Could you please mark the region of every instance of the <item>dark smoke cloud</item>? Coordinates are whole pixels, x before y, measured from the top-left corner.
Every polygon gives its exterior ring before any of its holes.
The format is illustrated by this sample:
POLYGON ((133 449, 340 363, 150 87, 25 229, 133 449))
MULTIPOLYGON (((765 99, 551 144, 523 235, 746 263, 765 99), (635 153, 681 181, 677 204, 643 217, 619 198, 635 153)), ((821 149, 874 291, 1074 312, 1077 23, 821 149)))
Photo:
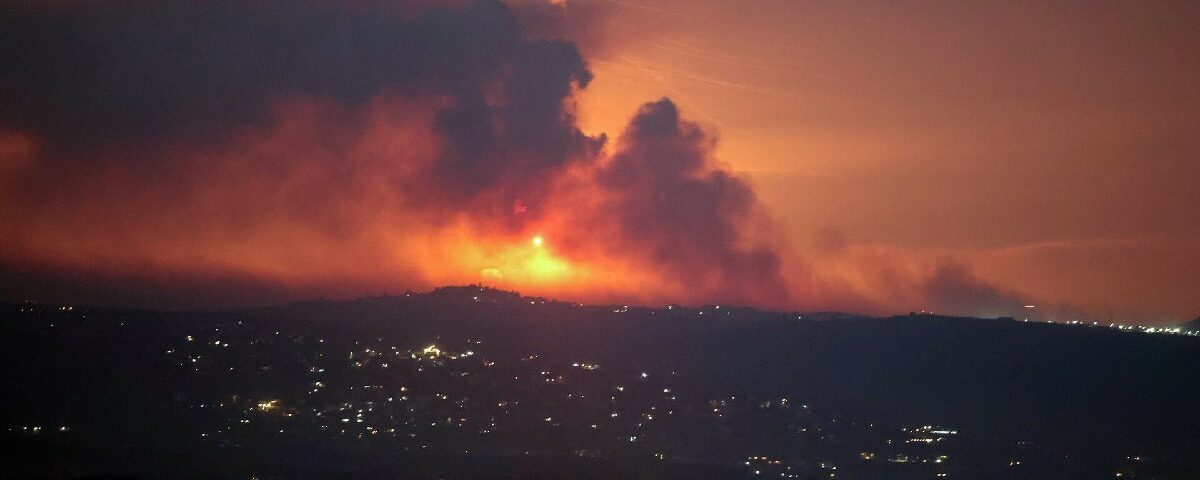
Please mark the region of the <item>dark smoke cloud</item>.
POLYGON ((652 259, 654 263, 709 298, 786 305, 788 291, 780 269, 781 261, 775 250, 763 244, 749 242, 743 234, 759 206, 753 191, 747 183, 714 166, 711 157, 712 141, 694 124, 681 120, 677 107, 668 98, 643 105, 622 135, 619 148, 597 178, 602 189, 616 195, 605 206, 605 214, 619 219, 621 243, 652 259))
POLYGON ((524 31, 529 37, 547 39, 570 38, 588 58, 607 53, 614 44, 622 40, 628 40, 631 35, 613 35, 612 27, 621 26, 636 31, 637 38, 650 38, 663 29, 660 21, 658 31, 641 25, 633 26, 623 25, 628 19, 615 20, 614 15, 619 7, 616 3, 594 1, 554 3, 542 0, 518 0, 510 5, 521 22, 524 31))
MULTIPOLYGON (((248 290, 348 294, 329 285, 384 291, 447 276, 420 252, 481 248, 486 263, 488 242, 506 242, 553 209, 579 226, 575 231, 613 231, 614 238, 585 238, 557 254, 597 269, 616 262, 651 274, 692 300, 715 299, 781 305, 787 297, 778 254, 742 234, 759 207, 750 186, 710 162, 711 141, 665 100, 647 105, 633 120, 611 162, 603 159, 604 136, 590 137, 577 128, 572 95, 593 79, 577 47, 554 34, 579 30, 580 18, 602 11, 589 8, 559 15, 543 6, 518 10, 490 0, 437 8, 426 2, 286 2, 274 0, 198 2, 134 0, 78 3, 0 2, 0 136, 21 156, 0 180, 5 244, 0 259, 25 280, 44 272, 81 292, 91 280, 136 277, 129 285, 191 285, 196 292, 229 292, 220 285, 277 285, 248 290), (602 201, 561 191, 566 178, 602 201), (463 231, 477 233, 483 246, 464 245, 463 231), (467 226, 448 235, 437 224, 456 225, 465 218, 467 226), (379 266, 398 252, 407 257, 379 266), (612 258, 587 257, 598 250, 612 258)), ((630 289, 621 279, 595 286, 595 291, 630 289)), ((475 276, 488 264, 460 266, 475 276)), ((112 298, 128 302, 128 290, 112 298)))
POLYGON ((946 261, 939 264, 924 283, 924 294, 939 311, 960 314, 987 317, 1014 316, 1022 314, 1026 303, 1017 294, 1005 291, 978 278, 967 264, 946 261))
MULTIPOLYGON (((437 187, 426 191, 462 200, 512 177, 539 176, 577 158, 593 156, 603 141, 582 135, 563 103, 574 86, 584 87, 592 77, 573 45, 562 41, 527 41, 513 12, 497 1, 479 1, 460 9, 415 9, 410 6, 374 4, 339 5, 332 2, 230 1, 128 1, 59 5, 31 2, 0 4, 0 125, 39 136, 55 159, 97 159, 90 152, 119 145, 188 141, 207 146, 223 143, 237 128, 262 128, 274 121, 272 106, 283 97, 317 97, 355 108, 382 94, 441 99, 445 107, 437 116, 437 127, 447 146, 431 168, 437 187)), ((106 158, 130 159, 138 156, 117 155, 106 158)))
MULTIPOLYGON (((512 8, 493 0, 471 2, 422 0, 333 2, 265 0, 209 1, 0 2, 0 298, 48 298, 167 307, 261 303, 325 295, 350 296, 481 280, 482 273, 529 275, 528 235, 545 233, 553 259, 535 258, 543 273, 577 266, 563 282, 584 282, 567 292, 611 300, 746 303, 770 307, 867 305, 869 301, 848 284, 783 273, 783 260, 752 188, 713 160, 714 139, 689 121, 665 98, 638 110, 615 148, 605 152, 605 136, 587 136, 577 127, 573 94, 593 79, 577 46, 558 37, 584 38, 592 50, 605 48, 601 38, 589 37, 588 24, 605 16, 604 7, 537 3, 512 8)), ((940 268, 928 281, 898 275, 865 261, 882 272, 880 285, 901 284, 895 305, 922 302, 958 310, 1011 306, 1015 300, 955 266, 940 268)), ((829 234, 823 254, 848 258, 856 251, 842 234, 829 234)))

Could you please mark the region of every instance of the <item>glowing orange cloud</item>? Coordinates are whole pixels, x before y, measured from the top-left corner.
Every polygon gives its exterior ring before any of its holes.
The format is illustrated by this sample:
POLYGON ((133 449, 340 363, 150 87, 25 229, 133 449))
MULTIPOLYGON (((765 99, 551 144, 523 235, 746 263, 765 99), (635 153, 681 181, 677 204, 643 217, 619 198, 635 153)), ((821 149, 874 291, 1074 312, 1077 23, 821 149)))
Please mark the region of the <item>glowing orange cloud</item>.
MULTIPOLYGON (((116 164, 51 179, 57 187, 41 202, 4 210, 4 260, 47 268, 103 270, 115 275, 133 277, 159 271, 172 276, 240 276, 290 287, 300 295, 351 295, 427 288, 447 284, 481 283, 539 294, 570 296, 581 300, 640 299, 665 301, 679 292, 661 289, 652 268, 633 259, 610 258, 612 245, 586 231, 594 193, 569 174, 550 179, 544 189, 575 192, 559 195, 541 211, 516 214, 499 209, 495 215, 464 205, 424 204, 406 188, 421 179, 441 147, 436 133, 429 128, 437 106, 381 97, 354 111, 325 101, 297 99, 277 104, 273 128, 244 132, 226 148, 193 150, 164 145, 137 154, 170 157, 179 170, 164 178, 150 179, 116 164), (356 120, 352 131, 338 121, 349 116, 356 120), (513 217, 520 217, 521 227, 513 229, 513 217)), ((10 163, 3 194, 15 198, 27 179, 41 176, 39 165, 10 163)), ((17 154, 31 149, 25 137, 13 137, 17 154)))
POLYGON ((198 2, 181 5, 133 0, 125 2, 0 2, 0 43, 15 53, 0 80, 0 292, 6 300, 37 298, 174 307, 262 303, 321 296, 347 297, 470 282, 582 301, 713 303, 885 313, 927 310, 986 315, 1014 314, 1026 303, 1083 305, 1092 311, 1155 314, 1154 322, 1195 315, 1200 253, 1197 247, 1195 142, 1194 61, 1181 38, 1190 7, 1147 9, 1098 5, 1080 9, 1126 21, 1062 23, 1048 20, 1077 13, 1048 5, 1041 16, 1013 6, 948 11, 945 22, 913 17, 904 8, 804 5, 754 11, 734 2, 620 2, 404 0, 396 2, 198 2), (1121 58, 1099 39, 1120 39, 1130 56, 1121 58), (846 36, 866 20, 872 32, 846 36))

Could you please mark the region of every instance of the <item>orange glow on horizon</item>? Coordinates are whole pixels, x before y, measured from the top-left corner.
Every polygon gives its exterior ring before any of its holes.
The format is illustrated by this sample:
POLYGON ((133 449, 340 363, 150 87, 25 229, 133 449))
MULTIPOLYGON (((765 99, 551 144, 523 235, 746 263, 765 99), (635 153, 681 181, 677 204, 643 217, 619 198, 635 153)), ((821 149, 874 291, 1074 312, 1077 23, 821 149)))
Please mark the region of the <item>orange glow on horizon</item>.
MULTIPOLYGON (((82 128, 99 122, 47 122, 116 137, 100 149, 41 128, 50 113, 0 127, 0 266, 43 281, 0 280, 22 296, 92 296, 102 304, 164 298, 158 305, 257 304, 322 297, 345 298, 474 283, 572 301, 630 304, 739 303, 768 308, 894 313, 927 308, 968 314, 991 313, 973 306, 991 302, 1018 311, 1117 315, 1148 323, 1195 317, 1200 269, 1196 143, 1194 82, 1197 49, 1164 48, 1188 44, 1193 8, 1095 5, 1080 9, 1045 5, 1038 16, 1017 5, 949 9, 943 17, 913 16, 908 8, 798 3, 779 8, 747 9, 737 2, 656 1, 573 3, 567 25, 527 33, 572 40, 592 78, 588 82, 564 81, 558 69, 530 70, 531 79, 552 73, 565 96, 545 105, 552 115, 479 157, 457 149, 489 131, 501 138, 518 131, 505 81, 528 79, 506 69, 470 90, 481 111, 463 110, 471 129, 445 129, 443 114, 468 104, 455 90, 410 91, 406 82, 348 102, 303 88, 273 92, 261 100, 265 119, 201 129, 215 113, 178 104, 178 136, 124 139, 123 129, 82 128), (598 180, 625 146, 623 135, 642 105, 660 98, 670 98, 682 119, 703 129, 703 166, 669 171, 659 183, 649 169, 598 180), (609 139, 590 149, 567 148, 545 138, 545 125, 609 139), (719 229, 688 218, 692 207, 724 216, 719 229), (691 197, 727 199, 731 191, 747 209, 720 209, 691 197), (1077 9, 1111 21, 1062 24, 1056 18, 1076 18, 1077 9), (777 265, 779 293, 757 288, 777 265)), ((675 159, 656 151, 674 141, 635 152, 646 166, 670 166, 675 159)), ((107 118, 103 109, 78 109, 61 118, 107 118)), ((540 0, 561 7, 564 20, 568 0, 540 0)))
POLYGON ((552 253, 544 245, 544 238, 540 235, 532 237, 529 246, 517 244, 502 248, 497 254, 483 257, 480 260, 484 266, 480 272, 484 280, 499 281, 514 285, 535 286, 567 281, 581 281, 586 276, 582 270, 573 268, 567 260, 552 253))

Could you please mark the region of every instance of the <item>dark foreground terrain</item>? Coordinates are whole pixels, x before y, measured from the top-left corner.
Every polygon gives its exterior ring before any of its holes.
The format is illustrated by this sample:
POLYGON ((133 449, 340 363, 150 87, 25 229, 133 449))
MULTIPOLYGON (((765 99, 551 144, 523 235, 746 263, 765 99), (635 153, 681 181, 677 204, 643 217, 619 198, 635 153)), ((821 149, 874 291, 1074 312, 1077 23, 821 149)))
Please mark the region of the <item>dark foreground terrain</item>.
POLYGON ((430 293, 213 313, 154 312, 29 304, 0 305, 0 478, 78 478, 116 476, 139 478, 568 478, 1125 479, 1200 479, 1200 337, 1084 326, 915 315, 881 319, 850 316, 771 313, 717 306, 649 309, 567 304, 475 287, 453 287, 430 293))

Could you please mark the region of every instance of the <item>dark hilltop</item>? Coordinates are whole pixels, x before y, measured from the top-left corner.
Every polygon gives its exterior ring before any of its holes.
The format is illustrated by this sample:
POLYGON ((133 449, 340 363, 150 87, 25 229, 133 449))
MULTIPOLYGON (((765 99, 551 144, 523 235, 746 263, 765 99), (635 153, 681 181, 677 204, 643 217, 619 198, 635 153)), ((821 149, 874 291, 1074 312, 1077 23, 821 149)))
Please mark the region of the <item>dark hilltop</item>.
POLYGON ((1188 479, 1200 468, 1200 338, 1181 332, 922 315, 873 318, 852 315, 769 312, 723 305, 645 307, 580 305, 474 286, 345 301, 315 301, 252 309, 205 312, 160 312, 27 303, 0 305, 0 359, 6 367, 0 411, 6 477, 50 478, 121 475, 145 478, 751 478, 1012 478, 1075 479, 1098 478, 1188 479))

